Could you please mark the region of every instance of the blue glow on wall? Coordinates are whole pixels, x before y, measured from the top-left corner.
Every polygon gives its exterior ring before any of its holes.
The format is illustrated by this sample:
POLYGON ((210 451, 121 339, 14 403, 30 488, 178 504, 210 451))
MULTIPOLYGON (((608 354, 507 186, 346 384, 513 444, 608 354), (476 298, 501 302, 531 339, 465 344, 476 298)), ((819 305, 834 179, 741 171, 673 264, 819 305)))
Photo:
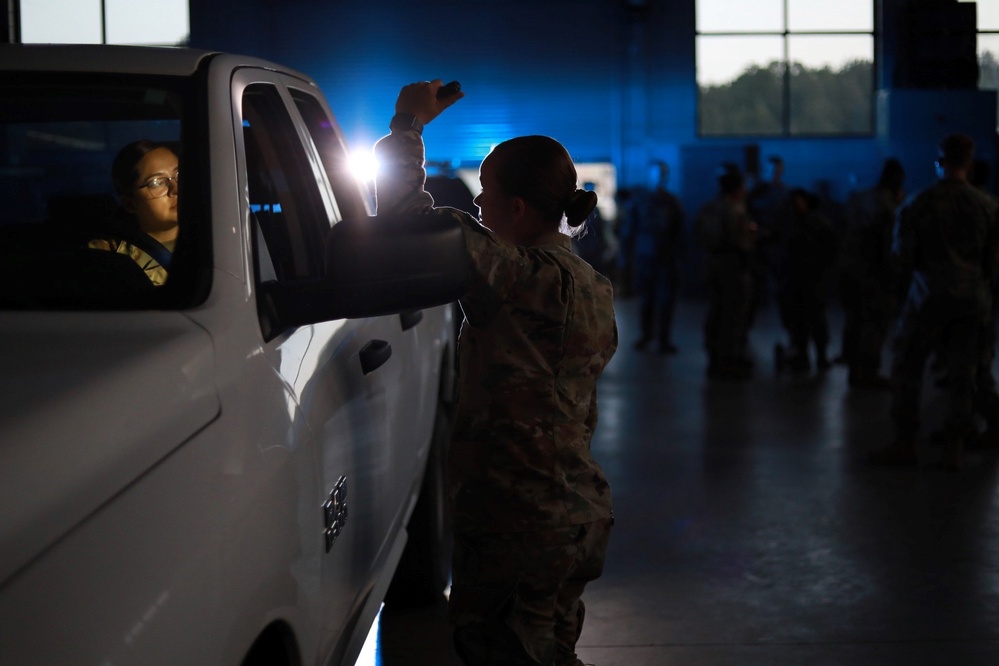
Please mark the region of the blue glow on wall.
MULTIPOLYGON (((832 196, 843 200, 852 189, 873 183, 883 159, 897 152, 912 154, 912 188, 923 184, 917 161, 925 146, 934 146, 941 133, 930 119, 899 121, 867 138, 769 138, 701 139, 696 135, 697 91, 695 80, 694 17, 695 0, 650 0, 646 3, 624 3, 605 0, 444 0, 421 3, 381 0, 364 3, 319 3, 312 0, 290 0, 279 5, 261 0, 204 0, 192 3, 192 44, 270 58, 308 73, 323 88, 353 149, 366 149, 387 132, 396 93, 402 84, 431 77, 460 80, 468 96, 427 127, 425 134, 430 161, 476 165, 495 143, 518 134, 549 134, 563 142, 577 161, 610 161, 625 185, 645 184, 649 160, 665 160, 671 164, 671 183, 691 212, 715 192, 710 174, 721 158, 742 162, 747 146, 754 145, 761 157, 782 154, 787 164, 787 183, 814 189, 823 188, 832 196), (629 11, 632 5, 648 7, 641 16, 629 11), (220 12, 228 17, 224 23, 214 19, 220 12)), ((890 84, 899 40, 899 12, 907 0, 878 0, 884 10, 876 63, 881 82, 890 84)), ((980 116, 943 92, 949 118, 959 123, 980 116)), ((980 139, 980 155, 995 160, 991 127, 965 129, 980 139)))

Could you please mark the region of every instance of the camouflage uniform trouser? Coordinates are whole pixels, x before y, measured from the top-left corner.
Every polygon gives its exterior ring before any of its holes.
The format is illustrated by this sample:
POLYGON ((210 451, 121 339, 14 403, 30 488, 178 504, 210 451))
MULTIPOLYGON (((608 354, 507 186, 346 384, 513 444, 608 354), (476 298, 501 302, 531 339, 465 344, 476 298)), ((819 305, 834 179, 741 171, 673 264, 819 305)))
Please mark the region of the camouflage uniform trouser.
POLYGON ((586 584, 602 574, 612 517, 588 524, 536 532, 489 534, 456 534, 452 562, 452 585, 449 606, 449 620, 454 627, 455 650, 467 666, 504 665, 582 666, 574 651, 582 628, 585 612, 581 596, 586 584))
POLYGON ((893 304, 893 299, 889 291, 882 283, 870 278, 861 279, 855 276, 844 276, 840 285, 840 295, 845 317, 842 338, 842 349, 844 358, 852 370, 873 375, 880 371, 882 348, 891 323, 893 304))
POLYGON ((643 340, 647 342, 656 339, 662 347, 672 343, 672 321, 676 306, 680 276, 675 262, 653 258, 639 258, 634 261, 635 292, 639 294, 641 300, 640 311, 640 322, 643 340))
POLYGON ((891 411, 897 437, 900 443, 907 445, 913 443, 919 428, 920 401, 926 361, 931 353, 941 353, 947 370, 948 401, 945 431, 951 437, 964 438, 974 433, 973 415, 975 410, 977 366, 981 361, 986 314, 972 303, 938 296, 932 296, 918 306, 907 302, 900 319, 898 335, 895 340, 892 370, 893 398, 891 411))
POLYGON ((726 365, 738 360, 745 355, 751 304, 754 286, 754 278, 750 270, 719 263, 709 266, 708 277, 709 305, 704 327, 705 337, 705 346, 711 362, 726 365))

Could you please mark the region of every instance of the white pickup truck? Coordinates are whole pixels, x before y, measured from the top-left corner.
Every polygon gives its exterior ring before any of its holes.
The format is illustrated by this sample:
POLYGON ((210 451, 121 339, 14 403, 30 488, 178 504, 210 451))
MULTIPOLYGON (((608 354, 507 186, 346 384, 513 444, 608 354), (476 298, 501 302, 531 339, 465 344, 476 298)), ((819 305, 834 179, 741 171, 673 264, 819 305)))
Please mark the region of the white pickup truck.
POLYGON ((352 664, 385 596, 406 603, 435 599, 444 589, 448 570, 442 470, 448 433, 455 339, 452 306, 468 271, 460 229, 372 217, 370 198, 348 172, 345 143, 322 92, 306 75, 257 59, 192 50, 96 46, 0 46, 0 507, 0 664, 352 664), (154 287, 128 256, 88 247, 88 238, 130 233, 116 226, 110 165, 119 147, 138 139, 177 142, 183 179, 178 198, 180 231, 164 285, 154 287))

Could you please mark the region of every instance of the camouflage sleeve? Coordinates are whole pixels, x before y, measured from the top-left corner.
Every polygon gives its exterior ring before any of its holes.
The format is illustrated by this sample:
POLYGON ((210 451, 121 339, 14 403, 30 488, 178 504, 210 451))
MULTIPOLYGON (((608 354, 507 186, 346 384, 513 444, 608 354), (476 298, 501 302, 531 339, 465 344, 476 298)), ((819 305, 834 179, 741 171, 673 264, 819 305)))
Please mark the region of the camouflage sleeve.
POLYGON ((414 129, 402 132, 394 132, 380 139, 375 145, 374 152, 379 165, 376 187, 377 212, 381 214, 425 211, 431 208, 434 202, 432 196, 424 190, 426 179, 424 152, 424 145, 420 133, 414 129))
POLYGON ((464 227, 466 244, 471 257, 472 267, 472 279, 466 294, 460 300, 463 311, 470 324, 479 327, 487 325, 499 310, 512 292, 531 272, 531 260, 528 250, 517 247, 501 240, 491 231, 469 217, 465 221, 464 227))
POLYGON ((512 288, 526 275, 529 261, 525 251, 502 241, 468 214, 451 208, 433 209, 433 197, 424 190, 426 176, 422 135, 414 130, 395 132, 380 139, 374 148, 380 166, 376 186, 378 214, 413 212, 434 212, 441 215, 450 215, 461 222, 472 266, 472 278, 466 294, 460 300, 463 311, 471 324, 481 326, 487 324, 499 309, 512 288))

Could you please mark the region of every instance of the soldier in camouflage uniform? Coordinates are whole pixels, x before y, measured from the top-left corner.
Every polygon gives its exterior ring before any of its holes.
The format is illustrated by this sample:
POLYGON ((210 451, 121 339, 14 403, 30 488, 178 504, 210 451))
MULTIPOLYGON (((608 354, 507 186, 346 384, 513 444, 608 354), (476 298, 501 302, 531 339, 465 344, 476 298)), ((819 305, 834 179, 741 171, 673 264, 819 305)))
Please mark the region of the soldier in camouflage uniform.
POLYGON ((669 167, 666 162, 657 162, 653 164, 656 176, 655 187, 642 197, 642 201, 621 231, 622 243, 631 250, 635 290, 641 297, 640 316, 641 337, 635 342, 635 349, 644 349, 655 339, 658 343, 658 351, 663 354, 675 354, 678 350, 672 339, 672 325, 680 283, 680 263, 683 252, 684 212, 678 198, 667 190, 669 167))
POLYGON ((740 169, 734 163, 723 167, 718 178, 720 194, 700 210, 696 223, 698 238, 707 255, 707 278, 709 294, 709 306, 705 324, 705 347, 709 357, 708 376, 712 378, 745 379, 751 375, 751 362, 748 355, 747 340, 755 282, 754 264, 756 249, 756 226, 747 213, 745 203, 745 179, 740 169))
POLYGON ((841 298, 845 315, 842 337, 842 361, 849 366, 849 386, 859 388, 889 388, 889 381, 880 374, 881 354, 896 299, 892 291, 897 278, 893 273, 890 256, 895 214, 904 197, 904 168, 897 159, 891 158, 884 162, 879 180, 876 186, 853 193, 848 203, 848 228, 844 237, 841 267, 841 298))
POLYGON ((455 536, 449 618, 453 625, 456 651, 466 664, 539 664, 580 666, 574 648, 582 627, 584 607, 580 597, 587 582, 601 575, 612 518, 610 486, 590 452, 590 442, 597 420, 596 381, 618 346, 611 283, 572 252, 569 237, 559 231, 563 216, 570 227, 582 224, 596 206, 596 194, 576 188, 576 170, 563 146, 549 137, 521 137, 501 143, 485 158, 480 169, 481 193, 475 198, 482 222, 452 208, 433 209, 433 200, 424 190, 423 146, 420 129, 464 93, 438 100, 439 80, 408 85, 400 92, 390 134, 375 147, 383 171, 378 183, 379 214, 402 212, 450 216, 464 228, 473 280, 460 302, 464 315, 459 341, 459 403, 449 459, 450 489, 455 536))
POLYGON ((989 281, 995 270, 999 236, 999 214, 995 203, 967 182, 975 144, 966 135, 954 134, 942 139, 938 163, 939 182, 920 193, 898 212, 892 254, 900 261, 901 274, 912 274, 895 344, 892 377, 893 398, 891 411, 896 439, 891 445, 872 454, 873 463, 907 465, 916 464, 915 441, 919 425, 920 397, 925 364, 930 352, 941 353, 948 372, 949 409, 944 431, 945 441, 941 464, 953 470, 962 467, 964 444, 976 432, 973 420, 976 369, 990 313, 989 281))

